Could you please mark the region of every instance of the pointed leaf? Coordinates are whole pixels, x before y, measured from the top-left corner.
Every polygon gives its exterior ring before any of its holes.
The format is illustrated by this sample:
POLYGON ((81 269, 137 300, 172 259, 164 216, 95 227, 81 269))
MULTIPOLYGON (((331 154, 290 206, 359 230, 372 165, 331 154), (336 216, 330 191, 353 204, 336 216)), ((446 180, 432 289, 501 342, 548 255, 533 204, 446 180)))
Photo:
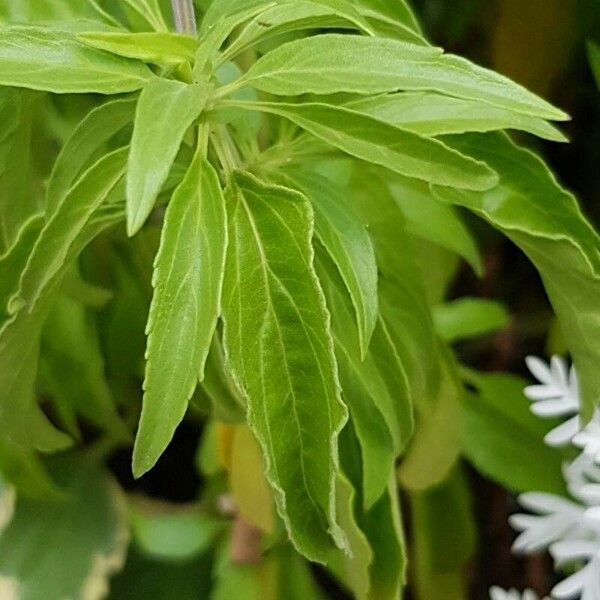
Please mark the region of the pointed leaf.
POLYGON ((127 98, 109 101, 92 110, 83 118, 61 150, 55 163, 51 174, 46 193, 46 212, 51 215, 64 198, 82 170, 85 166, 103 146, 109 140, 133 120, 135 112, 135 100, 127 98))
POLYGON ((22 87, 57 93, 89 93, 114 94, 133 91, 142 88, 154 75, 142 62, 114 56, 108 53, 88 47, 66 32, 44 28, 14 26, 0 29, 0 85, 22 87))
POLYGON ((77 34, 76 38, 87 45, 116 55, 140 60, 147 63, 174 65, 194 59, 199 43, 196 38, 185 35, 167 32, 145 32, 129 33, 111 32, 86 32, 77 34))
POLYGON ((47 216, 47 221, 38 238, 24 270, 21 275, 19 291, 9 302, 9 312, 14 312, 24 305, 30 312, 45 288, 65 262, 69 249, 92 215, 100 206, 124 174, 127 148, 121 148, 102 157, 82 176, 52 214, 47 216))
POLYGON ((127 229, 130 236, 136 233, 144 223, 151 211, 162 186, 166 180, 185 133, 202 111, 207 99, 207 87, 202 84, 188 85, 177 81, 156 78, 143 89, 137 106, 127 172, 127 229))
POLYGON ((378 316, 377 283, 377 267, 374 250, 368 233, 353 212, 352 208, 344 194, 343 188, 338 188, 334 183, 318 174, 295 170, 287 173, 296 188, 300 190, 311 200, 315 216, 315 230, 317 236, 335 262, 353 301, 359 333, 361 356, 365 356, 378 316))
POLYGON ((445 181, 445 185, 468 189, 488 189, 497 182, 496 174, 483 163, 472 160, 450 149, 437 140, 425 138, 382 122, 357 112, 324 104, 309 103, 299 104, 229 101, 228 105, 275 114, 286 118, 326 142, 360 159, 383 166, 399 174, 431 182, 445 181))
POLYGON ((325 561, 334 540, 339 545, 343 544, 335 518, 335 477, 337 469, 337 436, 346 418, 345 408, 340 399, 331 336, 323 295, 314 272, 311 240, 313 229, 310 205, 304 197, 285 188, 264 185, 249 175, 238 174, 230 190, 230 238, 223 299, 224 345, 234 376, 247 397, 249 423, 261 444, 266 461, 267 477, 274 490, 278 510, 296 547, 311 560, 325 561))
POLYGON ((591 416, 593 407, 600 405, 600 349, 594 341, 600 337, 600 320, 598 299, 600 295, 600 238, 582 214, 573 195, 560 187, 544 163, 530 151, 517 147, 505 136, 498 134, 472 134, 453 141, 461 149, 489 162, 500 174, 499 186, 482 195, 435 187, 434 192, 442 200, 464 206, 478 214, 504 233, 524 251, 539 271, 575 362, 581 385, 584 415, 591 416))
POLYGON ((451 97, 436 93, 422 92, 420 93, 395 93, 361 99, 346 104, 349 108, 368 114, 380 120, 426 136, 435 136, 468 132, 483 132, 502 129, 513 129, 525 131, 544 139, 563 142, 568 140, 559 130, 542 119, 495 106, 475 100, 451 97))
POLYGON ((192 163, 184 180, 174 193, 166 213, 160 248, 156 258, 153 282, 155 289, 147 325, 148 342, 144 400, 133 456, 133 472, 138 478, 153 466, 170 441, 177 426, 184 416, 190 398, 199 379, 203 378, 204 366, 218 317, 227 240, 225 204, 217 174, 209 163, 198 155, 192 163))
POLYGON ((267 53, 248 70, 242 81, 262 91, 278 95, 297 95, 305 93, 326 94, 345 92, 369 95, 400 90, 434 91, 460 98, 475 100, 520 113, 552 120, 567 120, 568 115, 502 75, 478 66, 461 57, 442 54, 438 48, 417 45, 385 38, 338 34, 323 34, 286 43, 267 53))

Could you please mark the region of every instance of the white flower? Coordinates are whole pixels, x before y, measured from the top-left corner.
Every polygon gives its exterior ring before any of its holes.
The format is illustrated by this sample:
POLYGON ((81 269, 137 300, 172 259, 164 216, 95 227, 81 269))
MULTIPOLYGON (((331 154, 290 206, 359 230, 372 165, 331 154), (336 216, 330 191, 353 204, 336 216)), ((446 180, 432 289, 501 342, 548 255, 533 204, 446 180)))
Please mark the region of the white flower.
POLYGON ((515 514, 508 518, 512 527, 521 532, 513 544, 513 551, 519 553, 531 553, 545 549, 551 544, 560 540, 577 538, 585 536, 593 528, 588 525, 584 515, 586 507, 555 495, 543 493, 527 493, 519 496, 519 502, 525 509, 538 514, 515 514))
POLYGON ((527 589, 521 593, 515 589, 505 590, 496 586, 490 588, 490 600, 538 600, 538 596, 534 591, 527 589))
POLYGON ((577 565, 583 561, 585 565, 554 587, 551 595, 558 600, 568 600, 576 598, 583 600, 600 600, 600 540, 594 540, 574 540, 557 542, 550 547, 550 551, 558 567, 571 564, 577 565))
POLYGON ((568 370, 566 362, 561 357, 553 356, 549 365, 538 357, 528 356, 525 361, 529 369, 539 382, 539 384, 528 386, 524 391, 526 397, 532 401, 531 409, 534 414, 541 417, 570 417, 569 419, 548 433, 544 438, 547 444, 554 446, 567 445, 580 429, 580 423, 578 414, 580 406, 578 381, 574 367, 568 370))
POLYGON ((583 449, 584 453, 595 461, 600 463, 600 414, 598 410, 596 410, 591 421, 579 432, 573 437, 573 444, 583 449))

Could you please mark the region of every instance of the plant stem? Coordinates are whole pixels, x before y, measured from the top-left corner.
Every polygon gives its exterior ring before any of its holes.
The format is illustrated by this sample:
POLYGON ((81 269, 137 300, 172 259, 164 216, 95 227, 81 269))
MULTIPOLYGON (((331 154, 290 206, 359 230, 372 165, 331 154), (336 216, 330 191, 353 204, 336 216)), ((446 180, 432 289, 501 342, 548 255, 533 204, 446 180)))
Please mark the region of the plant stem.
POLYGON ((193 3, 193 0, 171 0, 175 27, 177 32, 194 36, 196 36, 197 32, 195 14, 193 3))

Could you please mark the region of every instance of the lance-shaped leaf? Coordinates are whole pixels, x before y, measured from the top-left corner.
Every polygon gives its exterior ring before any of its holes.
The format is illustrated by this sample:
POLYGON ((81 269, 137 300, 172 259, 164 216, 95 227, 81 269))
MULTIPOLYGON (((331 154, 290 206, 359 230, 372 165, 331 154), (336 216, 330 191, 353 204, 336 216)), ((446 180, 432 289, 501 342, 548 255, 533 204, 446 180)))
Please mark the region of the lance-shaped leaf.
POLYGON ((57 93, 89 93, 114 94, 133 91, 142 88, 153 76, 152 72, 141 62, 112 55, 85 45, 66 32, 46 28, 14 26, 0 29, 0 85, 22 87, 57 93))
POLYGON ((227 228, 224 199, 216 172, 208 162, 198 154, 192 163, 184 180, 174 193, 167 210, 153 277, 154 292, 147 327, 148 340, 146 354, 147 360, 142 413, 133 455, 133 472, 138 478, 153 466, 170 441, 177 426, 183 418, 190 398, 199 379, 204 379, 204 366, 218 317, 227 243, 227 228))
POLYGON ((336 265, 352 298, 358 327, 361 354, 364 359, 378 316, 377 285, 377 267, 374 249, 366 229, 354 214, 348 198, 344 196, 344 189, 317 173, 310 173, 294 170, 286 174, 292 183, 292 187, 297 187, 311 200, 315 216, 315 230, 317 236, 328 252, 336 265))
POLYGON ((512 129, 525 131, 545 139, 564 142, 566 138, 557 128, 542 119, 478 101, 451 97, 437 93, 425 92, 387 94, 365 98, 350 102, 347 106, 355 110, 371 115, 378 119, 426 136, 435 136, 468 132, 484 132, 503 129, 512 129))
POLYGON ((141 16, 157 31, 167 31, 168 27, 164 19, 160 5, 160 0, 124 0, 125 3, 141 16))
POLYGON ((517 112, 552 120, 567 120, 568 115, 504 76, 478 66, 458 56, 442 54, 439 49, 385 38, 337 34, 324 34, 289 42, 267 53, 250 68, 240 83, 249 84, 262 91, 278 95, 297 95, 305 93, 326 94, 345 92, 369 95, 400 90, 433 91, 457 97, 479 101, 517 112))
POLYGON ((517 377, 506 374, 482 374, 470 371, 463 371, 464 380, 476 389, 477 393, 464 393, 463 446, 464 455, 481 473, 511 490, 518 492, 537 491, 560 494, 565 494, 565 485, 561 466, 566 456, 559 450, 546 445, 543 440, 549 429, 547 422, 533 415, 523 392, 527 382, 517 377))
POLYGON ((188 85, 174 80, 155 78, 142 91, 137 106, 127 172, 127 230, 129 235, 133 235, 141 228, 152 209, 159 193, 168 176, 170 170, 186 132, 205 107, 207 96, 207 87, 203 84, 188 85))
POLYGON ((472 134, 453 141, 462 150, 489 162, 500 174, 500 184, 488 193, 476 194, 435 187, 434 191, 441 200, 464 206, 478 214, 504 233, 523 250, 539 271, 551 302, 562 325, 562 329, 580 377, 584 414, 591 416, 593 407, 600 404, 600 349, 595 341, 600 335, 600 238, 582 214, 573 195, 561 188, 542 161, 531 152, 517 147, 506 136, 499 134, 472 134))
POLYGON ((68 455, 50 461, 51 473, 65 493, 59 500, 18 498, 13 519, 0 536, 0 589, 4 598, 62 600, 66 598, 102 598, 108 589, 108 578, 121 568, 124 562, 128 539, 126 506, 120 491, 110 475, 87 455, 68 455))
POLYGON ((371 12, 382 15, 392 20, 402 24, 410 28, 420 34, 421 29, 413 11, 406 0, 395 0, 391 2, 388 0, 352 0, 359 10, 367 15, 371 12))
POLYGON ((436 331, 445 341, 451 342, 491 333, 507 326, 511 317, 505 307, 500 303, 482 298, 464 297, 453 301, 437 305, 433 310, 433 315, 436 331))
POLYGON ((45 288, 64 264, 71 247, 91 216, 101 205, 123 175, 127 154, 127 148, 121 148, 102 157, 82 176, 52 214, 47 216, 47 221, 38 238, 24 270, 21 275, 19 290, 11 299, 8 306, 9 312, 13 313, 24 305, 31 311, 35 303, 45 288))
POLYGON ((312 103, 296 104, 263 102, 229 101, 225 105, 266 112, 284 117, 331 145, 363 160, 383 166, 399 174, 431 182, 445 181, 444 185, 461 188, 479 190, 488 189, 498 182, 494 172, 481 162, 473 160, 452 150, 437 140, 423 137, 377 120, 369 116, 344 108, 337 108, 326 104, 312 103))
POLYGON ((390 179, 388 187, 395 203, 399 206, 406 221, 406 228, 410 234, 430 241, 460 256, 466 260, 478 276, 483 275, 483 267, 478 247, 473 237, 463 222, 457 210, 437 201, 426 184, 416 180, 397 176, 390 179))
POLYGON ((128 124, 133 121, 135 110, 135 100, 127 98, 107 102, 89 112, 78 125, 71 136, 62 148, 54 165, 46 191, 46 213, 51 214, 64 198, 82 170, 85 166, 103 146, 107 142, 128 124))
POLYGON ((224 52, 224 58, 232 58, 248 47, 264 42, 276 36, 290 32, 324 28, 354 29, 368 33, 372 31, 368 23, 348 0, 296 0, 292 2, 282 2, 270 8, 264 10, 247 25, 224 52))
POLYGON ((297 549, 312 560, 325 561, 334 541, 339 545, 344 544, 335 517, 335 478, 337 470, 337 436, 346 418, 346 410, 340 398, 328 313, 313 267, 311 240, 313 233, 313 218, 308 199, 283 187, 264 185, 250 175, 236 174, 229 192, 230 205, 229 244, 223 299, 224 347, 235 377, 248 400, 248 421, 262 447, 266 462, 267 478, 273 487, 278 510, 297 549))
POLYGON ((463 600, 465 596, 464 565, 471 558, 476 546, 476 532, 468 483, 462 472, 457 469, 441 485, 425 492, 411 494, 411 513, 414 536, 413 556, 411 564, 415 573, 415 590, 418 600, 463 600))
POLYGON ((360 354, 357 331, 352 319, 351 303, 343 291, 343 284, 333 265, 320 251, 317 262, 318 272, 332 317, 332 328, 343 396, 348 406, 361 451, 362 465, 362 479, 361 496, 367 509, 371 508, 384 492, 392 472, 395 460, 407 444, 411 434, 413 425, 412 408, 406 375, 384 323, 380 320, 375 329, 369 351, 363 359, 360 354))
POLYGON ((166 32, 150 32, 126 33, 110 31, 106 32, 86 32, 77 34, 77 38, 87 45, 116 55, 140 60, 144 62, 169 65, 176 65, 180 63, 193 60, 199 43, 196 38, 185 35, 166 32))

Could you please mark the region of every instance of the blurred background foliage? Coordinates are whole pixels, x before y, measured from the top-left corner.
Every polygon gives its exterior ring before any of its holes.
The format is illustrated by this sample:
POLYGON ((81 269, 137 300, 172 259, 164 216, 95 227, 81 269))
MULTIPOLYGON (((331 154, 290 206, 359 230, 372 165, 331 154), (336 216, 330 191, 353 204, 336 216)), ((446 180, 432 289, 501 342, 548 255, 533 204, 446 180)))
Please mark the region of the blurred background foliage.
MULTIPOLYGON (((600 43, 600 0, 412 0, 428 38, 441 46, 501 72, 550 100, 568 112, 573 119, 562 128, 570 140, 570 144, 554 144, 518 134, 518 141, 541 153, 553 169, 560 182, 576 194, 584 210, 596 226, 600 226, 600 176, 598 170, 600 154, 600 95, 590 62, 589 43, 600 43)), ((512 316, 510 326, 498 334, 459 347, 459 353, 464 361, 485 370, 506 370, 526 375, 523 359, 528 354, 564 353, 565 349, 541 284, 533 268, 517 249, 479 221, 472 219, 470 224, 477 233, 485 256, 486 271, 483 279, 477 280, 467 267, 462 270, 453 284, 451 296, 476 295, 496 298, 504 302, 512 316)), ((507 523, 507 516, 516 510, 514 498, 504 490, 470 471, 475 514, 479 531, 475 554, 470 561, 468 586, 471 598, 487 598, 487 588, 492 584, 518 588, 531 587, 543 595, 552 586, 553 578, 550 560, 542 554, 523 561, 511 555, 510 548, 514 535, 507 523)))

